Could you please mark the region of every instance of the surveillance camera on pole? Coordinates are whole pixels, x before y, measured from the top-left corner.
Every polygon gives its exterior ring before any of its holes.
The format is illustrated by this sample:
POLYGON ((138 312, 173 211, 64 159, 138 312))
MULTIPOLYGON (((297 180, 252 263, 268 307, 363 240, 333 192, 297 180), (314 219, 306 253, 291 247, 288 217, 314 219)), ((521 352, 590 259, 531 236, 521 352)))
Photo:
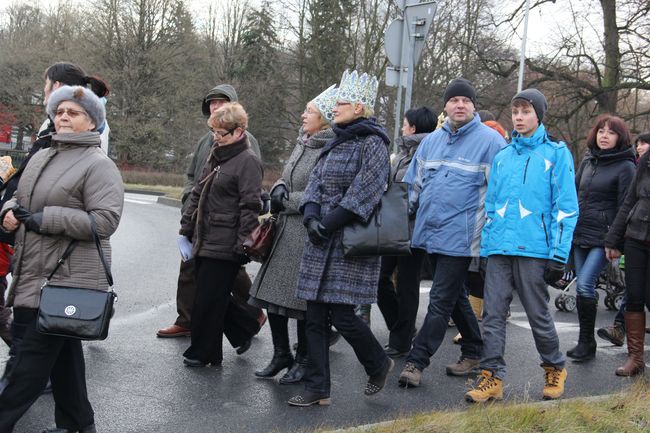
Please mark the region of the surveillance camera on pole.
POLYGON ((437 8, 437 1, 416 2, 412 0, 399 0, 396 5, 403 11, 403 17, 395 19, 388 27, 385 33, 384 42, 386 56, 391 64, 386 70, 386 85, 398 87, 395 114, 395 128, 394 139, 398 137, 401 121, 402 87, 406 89, 404 113, 410 108, 415 67, 419 61, 429 29, 437 8))

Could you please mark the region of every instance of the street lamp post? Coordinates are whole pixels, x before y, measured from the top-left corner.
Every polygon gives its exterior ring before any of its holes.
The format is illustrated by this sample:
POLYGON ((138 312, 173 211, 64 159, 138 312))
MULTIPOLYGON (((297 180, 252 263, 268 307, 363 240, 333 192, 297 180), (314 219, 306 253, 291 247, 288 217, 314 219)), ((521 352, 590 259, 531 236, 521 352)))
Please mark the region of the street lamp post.
POLYGON ((523 86, 525 63, 525 58, 526 46, 528 27, 528 23, 530 8, 530 0, 526 0, 526 6, 525 13, 523 34, 520 55, 520 60, 518 80, 518 92, 521 92, 523 90, 523 86))

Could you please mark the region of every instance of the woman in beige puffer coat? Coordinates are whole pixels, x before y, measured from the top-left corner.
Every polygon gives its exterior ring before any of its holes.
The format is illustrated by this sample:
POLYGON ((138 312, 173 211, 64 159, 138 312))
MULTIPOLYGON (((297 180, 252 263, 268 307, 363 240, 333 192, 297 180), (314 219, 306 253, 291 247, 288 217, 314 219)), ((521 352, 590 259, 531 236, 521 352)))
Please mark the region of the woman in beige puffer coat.
POLYGON ((122 213, 124 192, 121 177, 115 165, 100 149, 100 136, 96 129, 105 119, 104 105, 90 90, 79 86, 63 86, 51 94, 47 103, 48 116, 53 117, 56 130, 51 147, 40 151, 33 156, 22 175, 13 199, 2 207, 2 229, 8 232, 16 231, 15 265, 8 303, 14 307, 14 320, 27 327, 17 351, 15 364, 7 376, 7 385, 0 397, 0 432, 11 432, 15 424, 41 393, 51 377, 57 428, 47 432, 95 432, 94 414, 87 395, 84 358, 80 340, 42 334, 37 331, 36 326, 41 287, 72 240, 77 240, 78 244, 70 256, 56 271, 51 279, 52 285, 108 289, 108 284, 93 238, 91 226, 94 221, 108 264, 112 255, 108 238, 116 231, 122 213))

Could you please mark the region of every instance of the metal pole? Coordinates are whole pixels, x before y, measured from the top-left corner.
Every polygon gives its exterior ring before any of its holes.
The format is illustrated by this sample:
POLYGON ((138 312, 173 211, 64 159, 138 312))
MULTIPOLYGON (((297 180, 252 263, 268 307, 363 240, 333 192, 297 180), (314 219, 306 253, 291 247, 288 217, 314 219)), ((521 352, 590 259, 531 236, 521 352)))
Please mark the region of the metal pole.
MULTIPOLYGON (((415 64, 414 53, 416 36, 415 32, 416 26, 415 21, 417 21, 417 17, 413 23, 413 28, 411 32, 409 48, 408 53, 408 70, 405 103, 404 108, 404 112, 411 108, 412 93, 412 89, 413 85, 415 64)), ((405 25, 406 28, 406 22, 405 25)))
MULTIPOLYGON (((402 48, 399 70, 397 99, 396 104, 395 123, 395 127, 393 145, 393 149, 394 153, 397 153, 397 146, 396 141, 399 136, 402 122, 401 108, 402 102, 402 86, 405 61, 406 54, 402 48)), ((408 29, 406 19, 406 14, 404 8, 403 16, 402 41, 400 46, 404 47, 404 43, 408 36, 408 29)))
POLYGON ((395 153, 397 153, 397 146, 396 142, 401 128, 402 120, 401 116, 402 90, 401 82, 402 80, 402 69, 400 66, 399 71, 399 78, 396 103, 395 104, 395 121, 394 128, 393 151, 395 153))
POLYGON ((524 24, 522 42, 520 54, 520 60, 518 80, 518 92, 521 92, 523 89, 524 71, 525 63, 525 56, 527 36, 528 27, 528 23, 530 8, 530 0, 527 0, 526 4, 524 24))

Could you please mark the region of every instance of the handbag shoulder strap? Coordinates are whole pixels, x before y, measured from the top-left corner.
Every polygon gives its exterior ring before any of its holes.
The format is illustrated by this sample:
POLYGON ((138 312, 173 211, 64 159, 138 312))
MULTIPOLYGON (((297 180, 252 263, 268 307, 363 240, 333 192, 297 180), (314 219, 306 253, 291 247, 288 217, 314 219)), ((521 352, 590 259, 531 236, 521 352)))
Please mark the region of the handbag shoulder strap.
MULTIPOLYGON (((100 239, 96 229, 96 224, 94 216, 88 214, 91 222, 91 228, 94 241, 102 264, 104 269, 107 282, 109 286, 113 286, 113 279, 111 271, 106 261, 100 239)), ((64 252, 58 260, 55 267, 46 279, 50 281, 53 276, 73 251, 78 244, 78 240, 75 239, 71 241, 64 252)))
POLYGON ((47 278, 47 282, 51 280, 53 276, 59 268, 70 255, 78 243, 77 239, 73 240, 69 243, 61 257, 57 260, 57 263, 55 267, 52 271, 47 278))

